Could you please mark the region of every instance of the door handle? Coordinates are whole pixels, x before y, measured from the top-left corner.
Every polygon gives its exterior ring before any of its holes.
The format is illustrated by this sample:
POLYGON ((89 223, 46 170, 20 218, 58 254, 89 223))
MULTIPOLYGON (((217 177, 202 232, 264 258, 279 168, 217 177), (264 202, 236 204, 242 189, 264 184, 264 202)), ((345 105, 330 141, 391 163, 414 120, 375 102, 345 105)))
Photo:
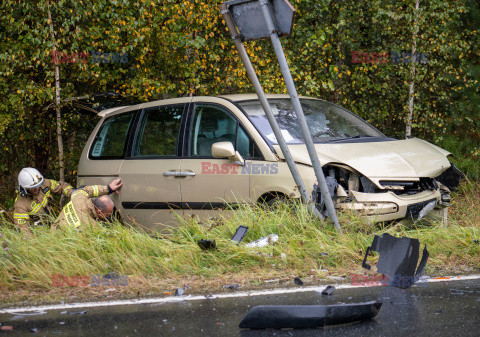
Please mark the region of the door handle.
POLYGON ((192 176, 194 176, 197 174, 195 172, 187 171, 168 171, 163 173, 164 176, 183 177, 192 176))

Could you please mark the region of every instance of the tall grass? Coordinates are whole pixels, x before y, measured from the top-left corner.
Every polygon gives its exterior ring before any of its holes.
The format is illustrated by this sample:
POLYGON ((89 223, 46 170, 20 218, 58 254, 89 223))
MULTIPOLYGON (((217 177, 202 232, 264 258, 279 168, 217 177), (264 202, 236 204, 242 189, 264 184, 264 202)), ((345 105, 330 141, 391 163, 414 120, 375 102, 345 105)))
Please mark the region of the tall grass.
POLYGON ((474 240, 480 239, 479 223, 480 219, 479 203, 480 189, 478 184, 467 181, 456 196, 450 214, 450 224, 447 228, 434 223, 405 226, 398 224, 382 224, 372 225, 353 213, 338 214, 345 235, 338 234, 330 223, 314 218, 302 204, 283 204, 273 210, 251 205, 236 211, 226 211, 216 219, 202 222, 196 217, 181 221, 178 227, 170 228, 171 235, 158 235, 142 230, 123 226, 118 223, 86 229, 82 231, 70 230, 51 231, 46 228, 33 228, 33 236, 25 236, 15 230, 10 222, 3 218, 0 230, 0 288, 4 290, 11 289, 50 289, 52 285, 52 274, 75 276, 102 274, 114 271, 121 275, 137 276, 148 275, 164 280, 173 280, 182 277, 191 277, 207 281, 226 280, 235 276, 246 284, 276 276, 311 275, 321 278, 327 275, 348 275, 365 272, 360 266, 365 249, 372 241, 373 235, 387 232, 393 235, 417 238, 428 247, 431 256, 426 273, 435 274, 471 271, 478 266, 480 247, 474 240), (273 233, 279 236, 278 243, 262 248, 249 248, 242 244, 237 245, 230 240, 239 224, 250 228, 243 242, 250 242, 273 233), (196 242, 201 239, 216 240, 217 250, 201 251, 196 242))

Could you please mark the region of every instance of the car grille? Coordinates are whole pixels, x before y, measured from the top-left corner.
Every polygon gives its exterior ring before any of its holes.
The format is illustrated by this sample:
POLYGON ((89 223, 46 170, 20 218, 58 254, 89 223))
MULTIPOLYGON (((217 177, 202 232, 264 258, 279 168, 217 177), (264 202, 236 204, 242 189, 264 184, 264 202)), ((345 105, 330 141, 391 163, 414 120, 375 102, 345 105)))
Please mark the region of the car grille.
POLYGON ((406 194, 409 195, 413 195, 421 192, 426 190, 430 190, 430 191, 438 189, 438 186, 435 180, 431 178, 420 178, 419 181, 392 181, 382 180, 379 182, 385 189, 389 190, 398 195, 406 194))

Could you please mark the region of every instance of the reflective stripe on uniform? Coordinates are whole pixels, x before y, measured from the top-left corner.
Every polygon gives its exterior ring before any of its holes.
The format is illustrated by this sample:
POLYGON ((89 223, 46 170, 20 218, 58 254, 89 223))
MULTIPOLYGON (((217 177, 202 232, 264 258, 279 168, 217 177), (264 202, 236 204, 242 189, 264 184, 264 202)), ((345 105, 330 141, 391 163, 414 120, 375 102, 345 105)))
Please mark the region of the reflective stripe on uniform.
POLYGON ((13 216, 14 219, 29 219, 29 214, 23 213, 14 213, 13 216))
POLYGON ((95 194, 92 196, 97 197, 98 197, 99 193, 98 186, 96 185, 94 185, 92 186, 93 190, 93 194, 95 194))
MULTIPOLYGON (((48 200, 48 199, 47 195, 45 195, 41 203, 39 203, 28 213, 31 215, 33 215, 37 213, 42 207, 45 208, 47 204, 48 200)), ((48 191, 47 193, 49 193, 48 191)))
POLYGON ((70 189, 71 191, 72 187, 68 187, 64 189, 63 192, 65 196, 67 196, 70 189))
POLYGON ((81 222, 73 206, 73 202, 69 202, 64 208, 63 210, 65 217, 66 220, 69 225, 74 227, 76 228, 80 226, 81 226, 81 222))

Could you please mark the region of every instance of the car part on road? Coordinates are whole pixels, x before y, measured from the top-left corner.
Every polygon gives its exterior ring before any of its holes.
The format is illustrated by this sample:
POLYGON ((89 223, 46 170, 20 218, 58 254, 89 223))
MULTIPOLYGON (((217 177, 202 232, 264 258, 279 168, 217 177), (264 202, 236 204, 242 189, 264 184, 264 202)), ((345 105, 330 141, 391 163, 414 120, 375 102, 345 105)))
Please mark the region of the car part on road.
POLYGON ((330 295, 335 291, 335 287, 330 285, 326 287, 321 293, 323 295, 330 295))
POLYGON ((232 241, 236 241, 237 244, 239 244, 244 238, 248 230, 248 227, 246 226, 241 226, 243 225, 239 226, 234 234, 231 239, 232 241))
POLYGON ((405 237, 399 238, 394 237, 385 232, 382 236, 375 236, 371 246, 367 248, 364 259, 362 263, 362 267, 370 270, 371 266, 367 262, 367 258, 371 251, 379 252, 380 256, 377 265, 377 271, 383 274, 382 284, 402 288, 407 288, 417 282, 422 275, 426 266, 429 255, 426 245, 423 251, 422 258, 417 269, 417 264, 419 257, 419 249, 420 245, 419 240, 405 237))
POLYGON ((333 305, 277 305, 257 306, 251 309, 242 320, 239 326, 240 328, 255 329, 299 329, 316 328, 328 325, 342 324, 349 323, 371 319, 377 315, 383 303, 376 301, 369 302, 333 305))

